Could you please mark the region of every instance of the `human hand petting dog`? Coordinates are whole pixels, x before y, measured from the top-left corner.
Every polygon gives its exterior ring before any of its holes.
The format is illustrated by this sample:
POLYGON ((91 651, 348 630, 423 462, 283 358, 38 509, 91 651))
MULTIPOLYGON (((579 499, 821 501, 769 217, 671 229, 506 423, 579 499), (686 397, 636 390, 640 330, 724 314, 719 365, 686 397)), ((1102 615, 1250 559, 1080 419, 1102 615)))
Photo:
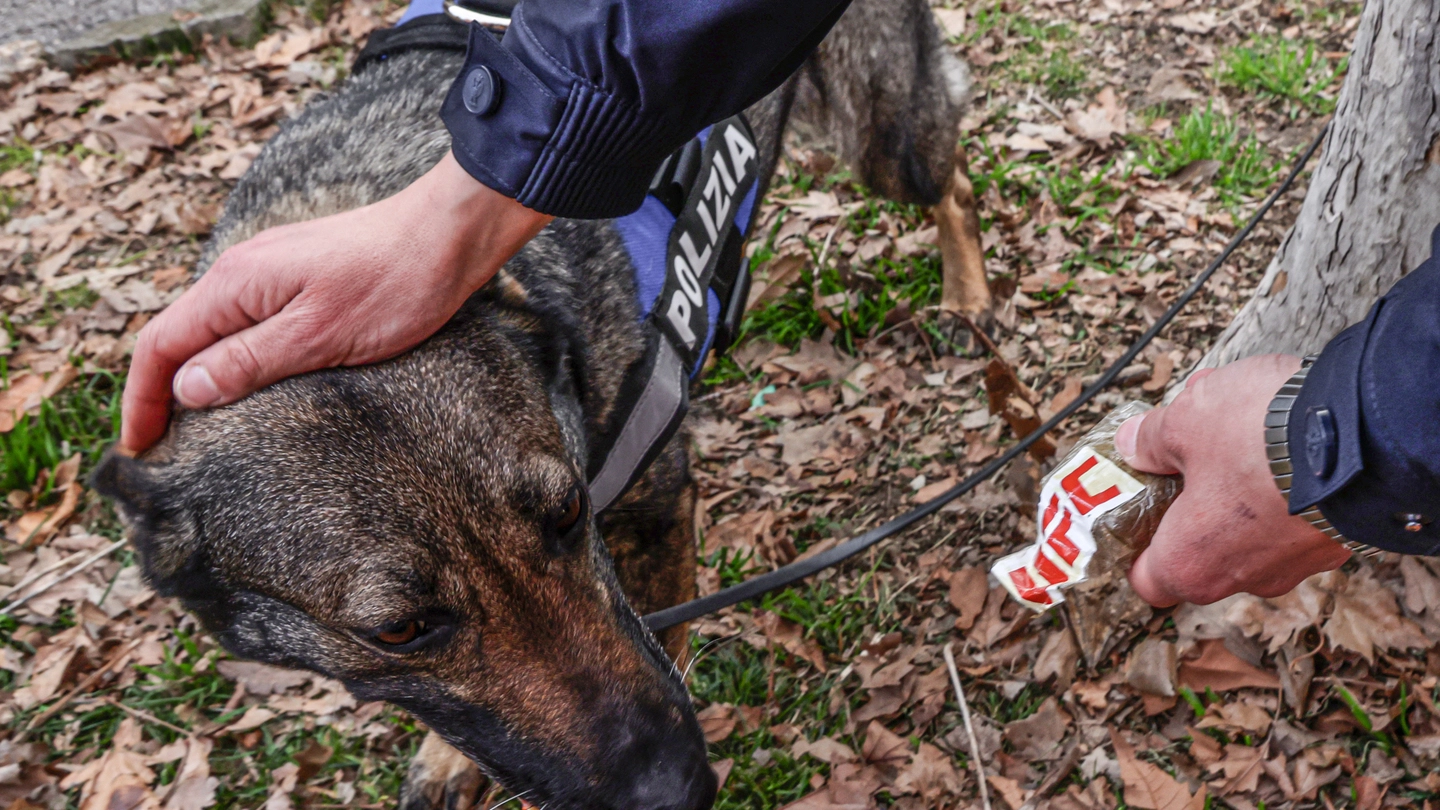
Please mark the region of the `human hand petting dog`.
POLYGON ((155 443, 166 431, 172 397, 187 409, 226 405, 283 378, 322 368, 371 363, 399 354, 437 332, 470 296, 553 218, 529 209, 476 181, 448 153, 439 164, 398 194, 371 205, 319 219, 272 228, 225 251, 199 281, 139 333, 123 398, 122 447, 137 454, 155 443))
POLYGON ((1286 593, 1312 574, 1340 567, 1351 553, 1299 517, 1289 515, 1286 500, 1275 485, 1264 450, 1264 414, 1277 391, 1300 367, 1301 359, 1287 354, 1251 357, 1220 368, 1197 371, 1173 403, 1133 418, 1118 428, 1116 448, 1133 468, 1151 473, 1184 475, 1184 491, 1167 511, 1149 547, 1136 559, 1128 577, 1137 594, 1153 605, 1163 607, 1186 601, 1204 605, 1243 591, 1269 598, 1286 593))

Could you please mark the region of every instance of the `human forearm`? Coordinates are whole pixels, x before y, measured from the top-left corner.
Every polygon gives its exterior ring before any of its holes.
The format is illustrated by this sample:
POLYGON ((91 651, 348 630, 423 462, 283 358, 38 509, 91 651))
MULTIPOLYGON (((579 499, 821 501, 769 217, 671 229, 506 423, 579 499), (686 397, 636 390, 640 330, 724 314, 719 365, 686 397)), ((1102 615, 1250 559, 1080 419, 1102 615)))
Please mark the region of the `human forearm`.
POLYGON ((842 13, 849 0, 609 0, 530 0, 520 5, 502 43, 475 27, 467 60, 441 111, 453 137, 456 157, 475 178, 537 210, 568 217, 610 217, 627 213, 641 203, 653 171, 664 157, 705 126, 741 110, 775 88, 795 70, 842 13), (467 108, 466 80, 481 69, 491 72, 477 84, 498 84, 498 95, 472 90, 467 108))

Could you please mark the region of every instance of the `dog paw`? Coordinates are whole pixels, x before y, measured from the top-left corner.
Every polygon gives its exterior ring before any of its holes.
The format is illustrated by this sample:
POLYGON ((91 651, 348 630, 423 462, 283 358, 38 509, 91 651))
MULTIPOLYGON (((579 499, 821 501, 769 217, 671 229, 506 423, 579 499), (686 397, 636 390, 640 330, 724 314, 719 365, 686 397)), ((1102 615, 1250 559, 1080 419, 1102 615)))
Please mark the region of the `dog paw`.
POLYGON ((985 341, 976 336, 971 324, 980 329, 986 339, 992 339, 996 331, 996 321, 994 316, 988 309, 962 316, 952 310, 942 309, 938 312, 934 326, 944 340, 945 349, 956 354, 975 357, 986 353, 985 341))
POLYGON ((477 766, 467 757, 449 745, 433 732, 429 732, 412 761, 401 789, 398 810, 468 810, 475 805, 485 781, 477 766))

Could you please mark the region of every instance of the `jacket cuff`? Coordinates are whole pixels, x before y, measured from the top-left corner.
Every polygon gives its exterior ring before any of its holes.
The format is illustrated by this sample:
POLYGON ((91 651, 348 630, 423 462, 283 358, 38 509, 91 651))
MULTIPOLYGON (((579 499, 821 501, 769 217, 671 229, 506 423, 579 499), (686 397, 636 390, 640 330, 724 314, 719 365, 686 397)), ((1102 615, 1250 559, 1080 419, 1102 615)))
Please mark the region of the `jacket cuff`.
POLYGON ((1288 436, 1294 472, 1289 502, 1292 515, 1317 504, 1325 518, 1348 539, 1398 553, 1440 555, 1440 522, 1433 521, 1440 506, 1440 484, 1432 470, 1440 442, 1436 437, 1437 395, 1432 381, 1440 378, 1440 309, 1433 304, 1440 296, 1440 230, 1434 236, 1436 255, 1400 281, 1372 308, 1365 321, 1340 333, 1318 358, 1292 408, 1288 436), (1410 514, 1423 515, 1427 520, 1407 529, 1410 514))
POLYGON ((652 144, 666 144, 676 136, 655 120, 644 120, 632 106, 572 75, 566 80, 532 71, 517 53, 532 60, 549 58, 528 35, 518 12, 502 44, 480 26, 471 26, 466 62, 442 105, 441 116, 452 137, 452 151, 460 165, 477 180, 536 211, 558 217, 592 219, 620 217, 633 211, 643 202, 653 174, 666 153, 652 144), (495 97, 477 96, 475 86, 493 83, 495 97), (471 77, 479 71, 488 71, 489 77, 471 77))

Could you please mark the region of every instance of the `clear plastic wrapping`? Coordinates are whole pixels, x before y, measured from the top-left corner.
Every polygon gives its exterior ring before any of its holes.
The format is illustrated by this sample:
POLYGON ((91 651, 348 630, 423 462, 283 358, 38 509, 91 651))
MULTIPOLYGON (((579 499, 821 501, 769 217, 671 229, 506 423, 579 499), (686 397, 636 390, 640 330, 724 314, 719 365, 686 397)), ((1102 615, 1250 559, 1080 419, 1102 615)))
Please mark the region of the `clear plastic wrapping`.
POLYGON ((1115 447, 1115 434, 1122 423, 1152 407, 1142 402, 1130 402, 1116 408, 1083 437, 1042 481, 1036 518, 1037 542, 996 561, 991 572, 1018 602, 1039 612, 1065 600, 1064 591, 1091 580, 1122 581, 1132 561, 1150 542, 1166 510, 1182 489, 1181 477, 1142 473, 1125 464, 1115 447))

